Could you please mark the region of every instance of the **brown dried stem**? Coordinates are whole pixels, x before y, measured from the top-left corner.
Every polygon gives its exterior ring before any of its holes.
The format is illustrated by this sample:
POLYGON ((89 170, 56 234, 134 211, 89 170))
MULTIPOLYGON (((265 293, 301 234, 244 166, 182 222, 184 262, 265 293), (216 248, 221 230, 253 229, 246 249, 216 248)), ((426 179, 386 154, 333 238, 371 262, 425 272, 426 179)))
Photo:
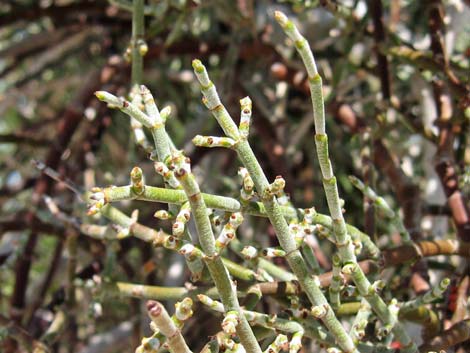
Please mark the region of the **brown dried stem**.
POLYGON ((420 352, 426 353, 430 351, 434 351, 445 350, 451 348, 460 343, 470 339, 470 319, 467 319, 458 323, 454 325, 450 328, 444 331, 439 335, 433 338, 431 341, 420 346, 420 352))

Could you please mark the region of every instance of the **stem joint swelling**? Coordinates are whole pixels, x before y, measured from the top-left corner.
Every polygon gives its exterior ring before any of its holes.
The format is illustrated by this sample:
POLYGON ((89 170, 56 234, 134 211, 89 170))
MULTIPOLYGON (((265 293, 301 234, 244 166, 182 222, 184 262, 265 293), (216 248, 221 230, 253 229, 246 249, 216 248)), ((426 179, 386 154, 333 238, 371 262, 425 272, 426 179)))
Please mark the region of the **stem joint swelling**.
MULTIPOLYGON (((252 179, 256 188, 261 194, 261 198, 267 214, 274 228, 280 244, 283 249, 288 256, 286 257, 288 262, 298 279, 311 302, 314 306, 329 305, 317 282, 310 277, 307 265, 298 248, 297 243, 294 237, 291 233, 286 220, 282 215, 280 206, 275 196, 276 193, 280 193, 284 186, 285 182, 281 177, 269 184, 266 177, 247 140, 243 140, 234 147, 240 159, 244 165, 252 179)), ((326 313, 322 320, 335 337, 339 345, 344 351, 351 352, 358 352, 352 340, 335 316, 333 310, 329 309, 326 313)), ((204 89, 210 81, 209 77, 205 68, 199 60, 193 60, 193 67, 197 78, 203 88, 201 91, 204 96, 209 107, 217 106, 221 104, 214 86, 211 86, 210 94, 204 89)), ((223 106, 216 111, 211 112, 227 136, 236 140, 240 135, 239 129, 236 125, 226 109, 223 106)))
MULTIPOLYGON (((342 212, 342 207, 336 180, 328 153, 328 139, 326 135, 325 111, 321 78, 318 73, 314 58, 309 46, 294 24, 281 11, 275 11, 275 18, 289 38, 297 44, 296 48, 303 61, 309 77, 313 77, 309 81, 316 134, 315 142, 323 180, 323 184, 329 210, 333 221, 339 223, 334 228, 334 234, 337 243, 342 244, 348 243, 350 238, 342 212)), ((338 252, 343 263, 348 264, 343 266, 343 270, 350 274, 360 294, 368 300, 373 310, 383 323, 392 330, 396 338, 405 346, 409 346, 408 352, 417 352, 417 347, 399 322, 395 319, 392 311, 376 293, 368 295, 371 284, 357 263, 356 255, 353 246, 339 247, 338 252)))
MULTIPOLYGON (((187 196, 194 218, 200 241, 201 246, 206 256, 206 264, 219 292, 227 315, 231 312, 236 313, 239 320, 237 324, 231 326, 240 338, 241 341, 247 352, 261 353, 261 350, 254 334, 244 316, 237 315, 241 311, 236 292, 236 288, 231 280, 227 269, 221 259, 218 255, 216 241, 213 233, 206 206, 198 185, 194 176, 191 172, 190 161, 179 151, 175 151, 166 161, 170 168, 174 169, 176 177, 181 184, 187 196)), ((241 222, 237 217, 236 223, 241 222)))
MULTIPOLYGON (((103 215, 111 213, 109 203, 122 200, 138 200, 169 203, 174 207, 156 212, 156 217, 173 220, 172 235, 159 233, 158 243, 185 256, 189 263, 198 260, 202 267, 204 262, 220 295, 220 302, 211 302, 224 316, 222 328, 226 335, 238 335, 247 352, 261 353, 260 348, 247 320, 254 324, 264 315, 246 310, 255 306, 260 298, 245 298, 247 305, 242 309, 238 301, 236 288, 228 272, 247 281, 263 279, 269 282, 287 276, 283 281, 298 280, 300 286, 310 302, 310 315, 321 320, 326 328, 330 347, 338 346, 343 352, 357 352, 364 347, 365 324, 372 314, 380 320, 379 336, 386 342, 399 341, 405 352, 416 352, 416 347, 397 319, 400 310, 404 314, 441 296, 448 284, 443 282, 436 291, 399 305, 395 299, 385 302, 379 295, 384 286, 382 281, 371 282, 364 274, 368 272, 356 259, 363 247, 377 259, 380 251, 363 233, 345 223, 343 206, 328 150, 328 138, 325 127, 325 111, 322 90, 322 79, 319 74, 308 42, 286 16, 276 11, 276 18, 294 43, 307 69, 314 115, 315 131, 314 141, 322 175, 322 181, 331 218, 317 213, 312 209, 302 211, 292 208, 284 192, 285 180, 280 176, 269 182, 253 152, 248 140, 253 104, 248 96, 240 100, 240 122, 237 126, 219 98, 216 88, 199 59, 193 61, 194 72, 201 85, 203 101, 224 131, 223 136, 197 136, 192 140, 197 146, 230 148, 236 152, 244 167, 240 171, 242 182, 239 200, 201 193, 198 183, 191 171, 190 160, 174 147, 165 130, 165 119, 158 111, 154 99, 145 87, 141 87, 141 100, 123 100, 104 92, 97 92, 98 97, 128 114, 140 124, 150 129, 155 143, 155 168, 164 178, 166 188, 157 188, 145 185, 142 171, 138 168, 132 169, 130 185, 96 190, 91 195, 92 205, 89 213, 102 210, 103 215), (273 246, 263 250, 250 246, 244 247, 235 237, 237 228, 243 220, 240 211, 268 217, 275 231, 280 247, 273 246), (323 232, 336 246, 330 288, 321 288, 320 281, 313 273, 320 273, 320 268, 306 240, 323 232), (346 331, 336 316, 345 314, 343 307, 350 303, 340 303, 343 291, 361 298, 363 309, 358 312, 350 333, 346 331), (234 264, 220 255, 228 245, 233 250, 241 245, 237 251, 244 255, 251 265, 260 267, 257 274, 251 268, 243 278, 233 270, 234 264), (291 268, 292 273, 279 268, 275 271, 261 264, 274 257, 284 257, 291 268), (199 234, 200 245, 193 244, 189 239, 187 226, 190 219, 194 221, 199 234), (224 216, 208 217, 208 207, 225 211, 224 216), (355 285, 346 285, 345 280, 353 281, 355 285), (258 200, 253 202, 256 193, 258 200)), ((352 178, 353 183, 377 206, 399 231, 407 249, 416 245, 407 243, 408 237, 397 216, 381 197, 375 195, 371 189, 352 178)), ((291 353, 298 351, 304 330, 308 336, 308 317, 305 322, 294 316, 288 333, 293 334, 291 353)), ((282 331, 281 327, 287 323, 273 316, 263 321, 268 328, 282 331)), ((267 351, 276 352, 285 348, 287 338, 281 333, 267 351)), ((124 215, 122 223, 142 230, 143 226, 124 215)), ((152 304, 149 310, 155 323, 162 314, 157 312, 156 305, 152 304)), ((168 337, 152 337, 169 343, 178 332, 168 337)), ((421 256, 421 245, 415 249, 416 257, 421 256)), ((141 239, 153 239, 154 235, 140 235, 141 239)), ((184 317, 184 311, 179 307, 177 317, 184 317)), ((389 255, 388 261, 396 261, 397 256, 389 255)), ((298 297, 291 301, 297 305, 298 297)), ((179 323, 172 319, 179 330, 179 323)), ((239 293, 246 294, 242 287, 239 293)))

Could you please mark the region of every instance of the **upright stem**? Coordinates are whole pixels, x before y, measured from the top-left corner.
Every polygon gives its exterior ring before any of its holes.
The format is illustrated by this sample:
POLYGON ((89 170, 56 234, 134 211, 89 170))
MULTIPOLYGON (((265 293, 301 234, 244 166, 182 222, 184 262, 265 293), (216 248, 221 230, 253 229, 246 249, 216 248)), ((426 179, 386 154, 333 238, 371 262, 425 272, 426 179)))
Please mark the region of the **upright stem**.
POLYGON ((218 290, 226 313, 233 312, 237 312, 239 321, 236 327, 236 331, 245 349, 249 353, 261 353, 261 349, 253 332, 240 307, 237 296, 236 289, 231 280, 228 271, 216 249, 216 244, 206 205, 194 176, 191 172, 188 161, 181 153, 174 155, 172 159, 175 174, 187 195, 195 222, 198 233, 201 246, 206 256, 205 261, 216 286, 218 290))
MULTIPOLYGON (((228 271, 216 250, 215 241, 204 198, 184 156, 176 151, 170 160, 170 154, 173 149, 173 145, 164 127, 164 123, 152 96, 146 88, 142 86, 142 95, 147 115, 141 111, 130 102, 120 100, 105 92, 97 92, 97 97, 110 103, 114 102, 126 113, 150 129, 153 136, 158 159, 169 163, 177 171, 173 172, 181 184, 191 207, 202 248, 206 256, 205 261, 223 302, 226 312, 232 311, 241 313, 236 291, 230 279, 228 271)), ((262 353, 259 345, 245 317, 240 314, 236 331, 247 353, 262 353)), ((109 207, 105 207, 101 209, 102 214, 104 209, 109 207)))
POLYGON ((158 302, 149 300, 147 303, 147 309, 150 317, 153 322, 160 332, 166 337, 168 346, 172 353, 192 353, 192 352, 187 345, 182 335, 180 330, 175 323, 175 320, 172 319, 162 304, 158 302))
MULTIPOLYGON (((286 258, 292 270, 297 277, 312 304, 316 306, 322 306, 326 308, 326 314, 322 318, 323 323, 327 326, 329 330, 335 337, 338 343, 345 352, 357 352, 352 341, 349 336, 335 316, 333 310, 321 290, 316 278, 311 276, 306 263, 297 247, 295 240, 290 234, 288 225, 280 210, 280 206, 275 198, 263 198, 262 201, 265 206, 266 212, 275 231, 279 242, 284 251, 287 253, 286 258)), ((247 141, 240 141, 236 148, 239 157, 249 172, 252 177, 258 192, 262 194, 265 189, 269 186, 267 179, 251 149, 247 141)))
POLYGON ((132 66, 131 79, 132 86, 138 84, 142 84, 143 72, 143 56, 140 49, 141 41, 143 41, 144 35, 144 0, 133 0, 132 23, 131 53, 132 66))
POLYGON ((309 83, 313 108, 315 128, 315 140, 320 167, 323 179, 323 184, 330 214, 333 220, 333 227, 339 254, 344 265, 343 273, 350 275, 360 293, 369 303, 377 315, 387 327, 393 327, 393 332, 398 340, 403 344, 405 352, 416 352, 417 348, 401 324, 397 322, 396 317, 389 309, 383 300, 373 289, 371 284, 358 264, 351 239, 348 233, 341 206, 336 179, 329 156, 328 147, 328 139, 325 127, 325 112, 321 77, 318 72, 312 52, 308 43, 295 26, 283 13, 276 11, 275 17, 285 32, 294 42, 297 50, 303 61, 309 76, 309 83))
POLYGON ((315 307, 321 307, 325 310, 321 319, 328 328, 344 351, 348 353, 358 352, 351 339, 338 320, 321 290, 318 278, 311 276, 306 263, 298 249, 296 241, 290 233, 288 224, 282 214, 281 208, 275 196, 266 192, 269 188, 269 183, 245 136, 241 135, 231 116, 221 102, 214 85, 210 80, 203 64, 198 60, 193 60, 194 71, 201 85, 205 103, 212 113, 227 136, 237 141, 233 147, 250 175, 265 207, 266 213, 274 229, 281 246, 286 253, 286 259, 307 295, 309 299, 315 307))

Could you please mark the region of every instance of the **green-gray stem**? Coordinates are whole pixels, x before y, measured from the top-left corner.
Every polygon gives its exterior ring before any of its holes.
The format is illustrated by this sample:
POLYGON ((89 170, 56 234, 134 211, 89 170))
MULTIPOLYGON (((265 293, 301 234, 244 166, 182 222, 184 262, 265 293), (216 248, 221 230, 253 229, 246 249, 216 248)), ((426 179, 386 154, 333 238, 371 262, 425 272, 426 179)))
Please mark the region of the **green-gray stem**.
POLYGON ((216 251, 215 240, 206 205, 194 176, 190 170, 189 164, 185 157, 181 154, 175 154, 172 162, 175 169, 175 174, 182 186, 188 198, 198 233, 201 246, 206 256, 205 261, 214 282, 219 292, 226 313, 233 312, 237 312, 239 321, 236 327, 236 331, 245 349, 249 353, 261 353, 261 349, 254 334, 248 322, 242 313, 238 300, 236 290, 231 280, 227 269, 224 265, 220 256, 216 251))
POLYGON ((132 67, 131 80, 132 86, 142 84, 143 72, 143 56, 139 49, 139 40, 143 40, 144 36, 144 0, 133 0, 132 23, 131 53, 132 67))
POLYGON ((337 184, 328 152, 328 139, 325 127, 325 112, 322 88, 322 80, 318 72, 312 52, 308 43, 295 26, 283 13, 276 11, 275 15, 276 19, 286 33, 294 42, 296 48, 303 61, 309 76, 309 82, 314 116, 315 132, 315 142, 317 149, 317 154, 323 179, 323 184, 330 214, 333 220, 333 227, 339 254, 344 265, 343 272, 350 275, 360 293, 370 304, 373 310, 386 326, 393 327, 393 331, 397 338, 405 347, 406 352, 416 352, 417 348, 402 326, 398 322, 385 303, 373 289, 371 284, 360 267, 357 265, 357 261, 350 235, 348 233, 341 207, 337 184))
POLYGON ((338 320, 320 288, 318 280, 311 276, 306 263, 297 247, 296 241, 290 233, 288 225, 282 214, 280 206, 274 196, 269 196, 265 191, 269 188, 269 183, 247 140, 241 136, 233 120, 219 99, 214 84, 210 81, 205 68, 199 60, 193 60, 194 71, 201 85, 206 105, 210 110, 227 136, 238 142, 233 147, 252 178, 259 195, 263 195, 262 200, 267 214, 274 229, 281 247, 287 253, 286 258, 293 271, 313 305, 326 308, 325 313, 322 319, 343 350, 349 353, 357 351, 351 339, 338 320))

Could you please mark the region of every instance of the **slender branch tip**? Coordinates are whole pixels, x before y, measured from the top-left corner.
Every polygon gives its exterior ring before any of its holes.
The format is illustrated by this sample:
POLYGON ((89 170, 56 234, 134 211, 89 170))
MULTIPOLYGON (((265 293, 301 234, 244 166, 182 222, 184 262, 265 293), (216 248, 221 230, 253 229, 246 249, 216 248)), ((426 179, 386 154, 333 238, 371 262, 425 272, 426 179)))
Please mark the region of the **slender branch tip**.
POLYGON ((97 91, 94 93, 97 98, 102 101, 108 102, 111 100, 117 99, 117 97, 105 91, 97 91))
POLYGON ((252 105, 252 101, 249 96, 247 96, 245 97, 240 100, 240 104, 242 108, 246 107, 250 107, 250 109, 252 105))
POLYGON ((283 12, 279 11, 275 11, 274 14, 274 16, 277 22, 283 27, 287 26, 287 25, 289 21, 287 17, 283 12))
POLYGON ((202 73, 205 69, 204 65, 202 63, 199 59, 195 59, 192 61, 192 65, 194 69, 195 70, 199 73, 202 73))

